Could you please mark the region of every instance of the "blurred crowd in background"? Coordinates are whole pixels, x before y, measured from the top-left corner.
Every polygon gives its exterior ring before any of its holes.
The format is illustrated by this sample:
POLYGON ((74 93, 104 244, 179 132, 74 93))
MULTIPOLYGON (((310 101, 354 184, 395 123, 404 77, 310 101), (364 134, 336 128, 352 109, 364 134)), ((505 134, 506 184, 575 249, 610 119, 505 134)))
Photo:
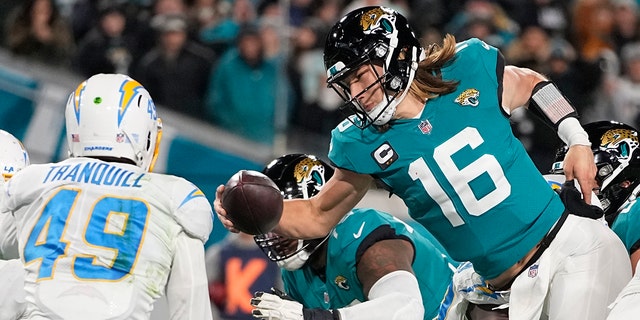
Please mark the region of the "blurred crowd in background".
MULTIPOLYGON (((3 47, 15 55, 72 71, 83 77, 102 72, 125 73, 140 81, 150 92, 156 103, 262 144, 273 144, 278 133, 313 132, 328 138, 330 130, 345 116, 339 109, 342 101, 326 86, 322 55, 323 43, 328 29, 345 13, 357 7, 369 5, 387 5, 406 15, 425 47, 432 43, 439 43, 446 32, 455 35, 458 41, 475 37, 501 49, 508 64, 527 67, 543 73, 553 80, 579 111, 583 123, 599 120, 617 120, 640 127, 640 17, 638 0, 351 0, 9 0, 0 2, 0 39, 3 47)), ((559 142, 554 132, 526 114, 516 114, 512 116, 514 128, 541 170, 547 172, 559 142)))

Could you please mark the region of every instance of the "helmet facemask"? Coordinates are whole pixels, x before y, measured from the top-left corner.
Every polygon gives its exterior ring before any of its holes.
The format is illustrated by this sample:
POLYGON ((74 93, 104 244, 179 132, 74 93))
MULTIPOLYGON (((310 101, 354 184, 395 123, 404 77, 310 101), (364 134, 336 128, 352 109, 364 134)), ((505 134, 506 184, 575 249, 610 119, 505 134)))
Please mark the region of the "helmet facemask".
POLYGON ((271 261, 277 262, 278 266, 289 271, 293 271, 299 269, 305 265, 311 255, 315 253, 328 239, 329 235, 323 238, 318 239, 306 240, 290 239, 279 235, 275 233, 268 233, 254 236, 254 240, 271 261))

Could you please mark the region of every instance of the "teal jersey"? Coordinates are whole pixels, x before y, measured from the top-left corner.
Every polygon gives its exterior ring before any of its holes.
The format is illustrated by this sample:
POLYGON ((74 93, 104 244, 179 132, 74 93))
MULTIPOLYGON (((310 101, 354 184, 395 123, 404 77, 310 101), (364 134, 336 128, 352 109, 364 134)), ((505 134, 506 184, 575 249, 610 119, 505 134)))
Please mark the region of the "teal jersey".
POLYGON ((636 204, 638 203, 637 199, 629 203, 623 208, 615 219, 611 227, 611 228, 623 242, 630 255, 636 250, 640 249, 640 205, 636 204))
POLYGON ((471 261, 479 274, 488 279, 494 278, 514 264, 538 243, 562 214, 564 207, 558 195, 552 190, 537 169, 519 140, 514 136, 508 119, 499 104, 502 90, 503 59, 498 50, 477 39, 471 39, 457 44, 456 59, 441 69, 442 78, 459 80, 459 85, 454 92, 428 100, 422 113, 417 118, 393 120, 387 131, 379 131, 372 126, 361 130, 346 119, 333 130, 329 158, 337 167, 372 176, 386 185, 389 190, 404 200, 412 217, 430 231, 455 261, 471 261))
POLYGON ((454 265, 450 259, 417 231, 402 221, 388 214, 371 209, 354 209, 334 228, 328 240, 326 271, 324 280, 308 266, 295 271, 282 271, 285 290, 291 297, 300 302, 307 308, 337 309, 368 300, 364 293, 356 272, 356 264, 359 258, 366 249, 377 241, 398 238, 410 241, 415 249, 415 256, 412 266, 418 280, 425 311, 425 319, 431 319, 437 315, 438 309, 453 275, 454 265))

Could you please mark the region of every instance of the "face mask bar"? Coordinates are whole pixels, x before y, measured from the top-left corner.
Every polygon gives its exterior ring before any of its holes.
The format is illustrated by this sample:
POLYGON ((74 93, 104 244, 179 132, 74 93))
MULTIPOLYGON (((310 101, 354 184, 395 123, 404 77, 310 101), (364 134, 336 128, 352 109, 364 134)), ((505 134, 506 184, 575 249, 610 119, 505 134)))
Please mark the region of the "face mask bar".
POLYGON ((351 111, 359 121, 353 121, 352 117, 348 117, 354 126, 363 129, 371 125, 382 115, 382 111, 388 107, 394 99, 398 96, 399 91, 392 95, 388 94, 384 84, 388 81, 387 78, 392 78, 389 72, 385 70, 385 72, 381 75, 376 71, 375 64, 371 59, 365 59, 348 73, 343 75, 339 78, 328 82, 328 87, 332 88, 345 102, 339 109, 347 115, 351 115, 347 111, 351 111), (357 71, 358 68, 364 64, 368 64, 374 73, 376 80, 357 94, 358 95, 352 96, 348 84, 344 80, 348 79, 348 75, 357 71), (360 103, 358 98, 378 85, 381 87, 385 98, 380 103, 386 103, 383 109, 373 118, 366 112, 364 107, 360 103))
POLYGON ((254 241, 267 256, 270 260, 276 262, 285 260, 295 255, 304 250, 308 251, 308 255, 313 254, 322 244, 328 240, 329 235, 321 239, 305 240, 297 240, 284 237, 272 232, 254 236, 254 241), (308 248, 312 250, 307 250, 308 248))

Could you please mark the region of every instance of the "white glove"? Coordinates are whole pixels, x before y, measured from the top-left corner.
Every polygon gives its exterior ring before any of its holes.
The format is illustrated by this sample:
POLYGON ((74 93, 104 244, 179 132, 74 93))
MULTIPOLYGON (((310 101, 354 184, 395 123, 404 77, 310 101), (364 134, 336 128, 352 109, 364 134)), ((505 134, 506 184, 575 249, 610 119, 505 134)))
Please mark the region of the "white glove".
POLYGON ((304 320, 302 304, 292 300, 284 299, 277 295, 263 292, 256 292, 254 296, 251 300, 251 304, 254 308, 252 313, 255 318, 267 320, 304 320))

